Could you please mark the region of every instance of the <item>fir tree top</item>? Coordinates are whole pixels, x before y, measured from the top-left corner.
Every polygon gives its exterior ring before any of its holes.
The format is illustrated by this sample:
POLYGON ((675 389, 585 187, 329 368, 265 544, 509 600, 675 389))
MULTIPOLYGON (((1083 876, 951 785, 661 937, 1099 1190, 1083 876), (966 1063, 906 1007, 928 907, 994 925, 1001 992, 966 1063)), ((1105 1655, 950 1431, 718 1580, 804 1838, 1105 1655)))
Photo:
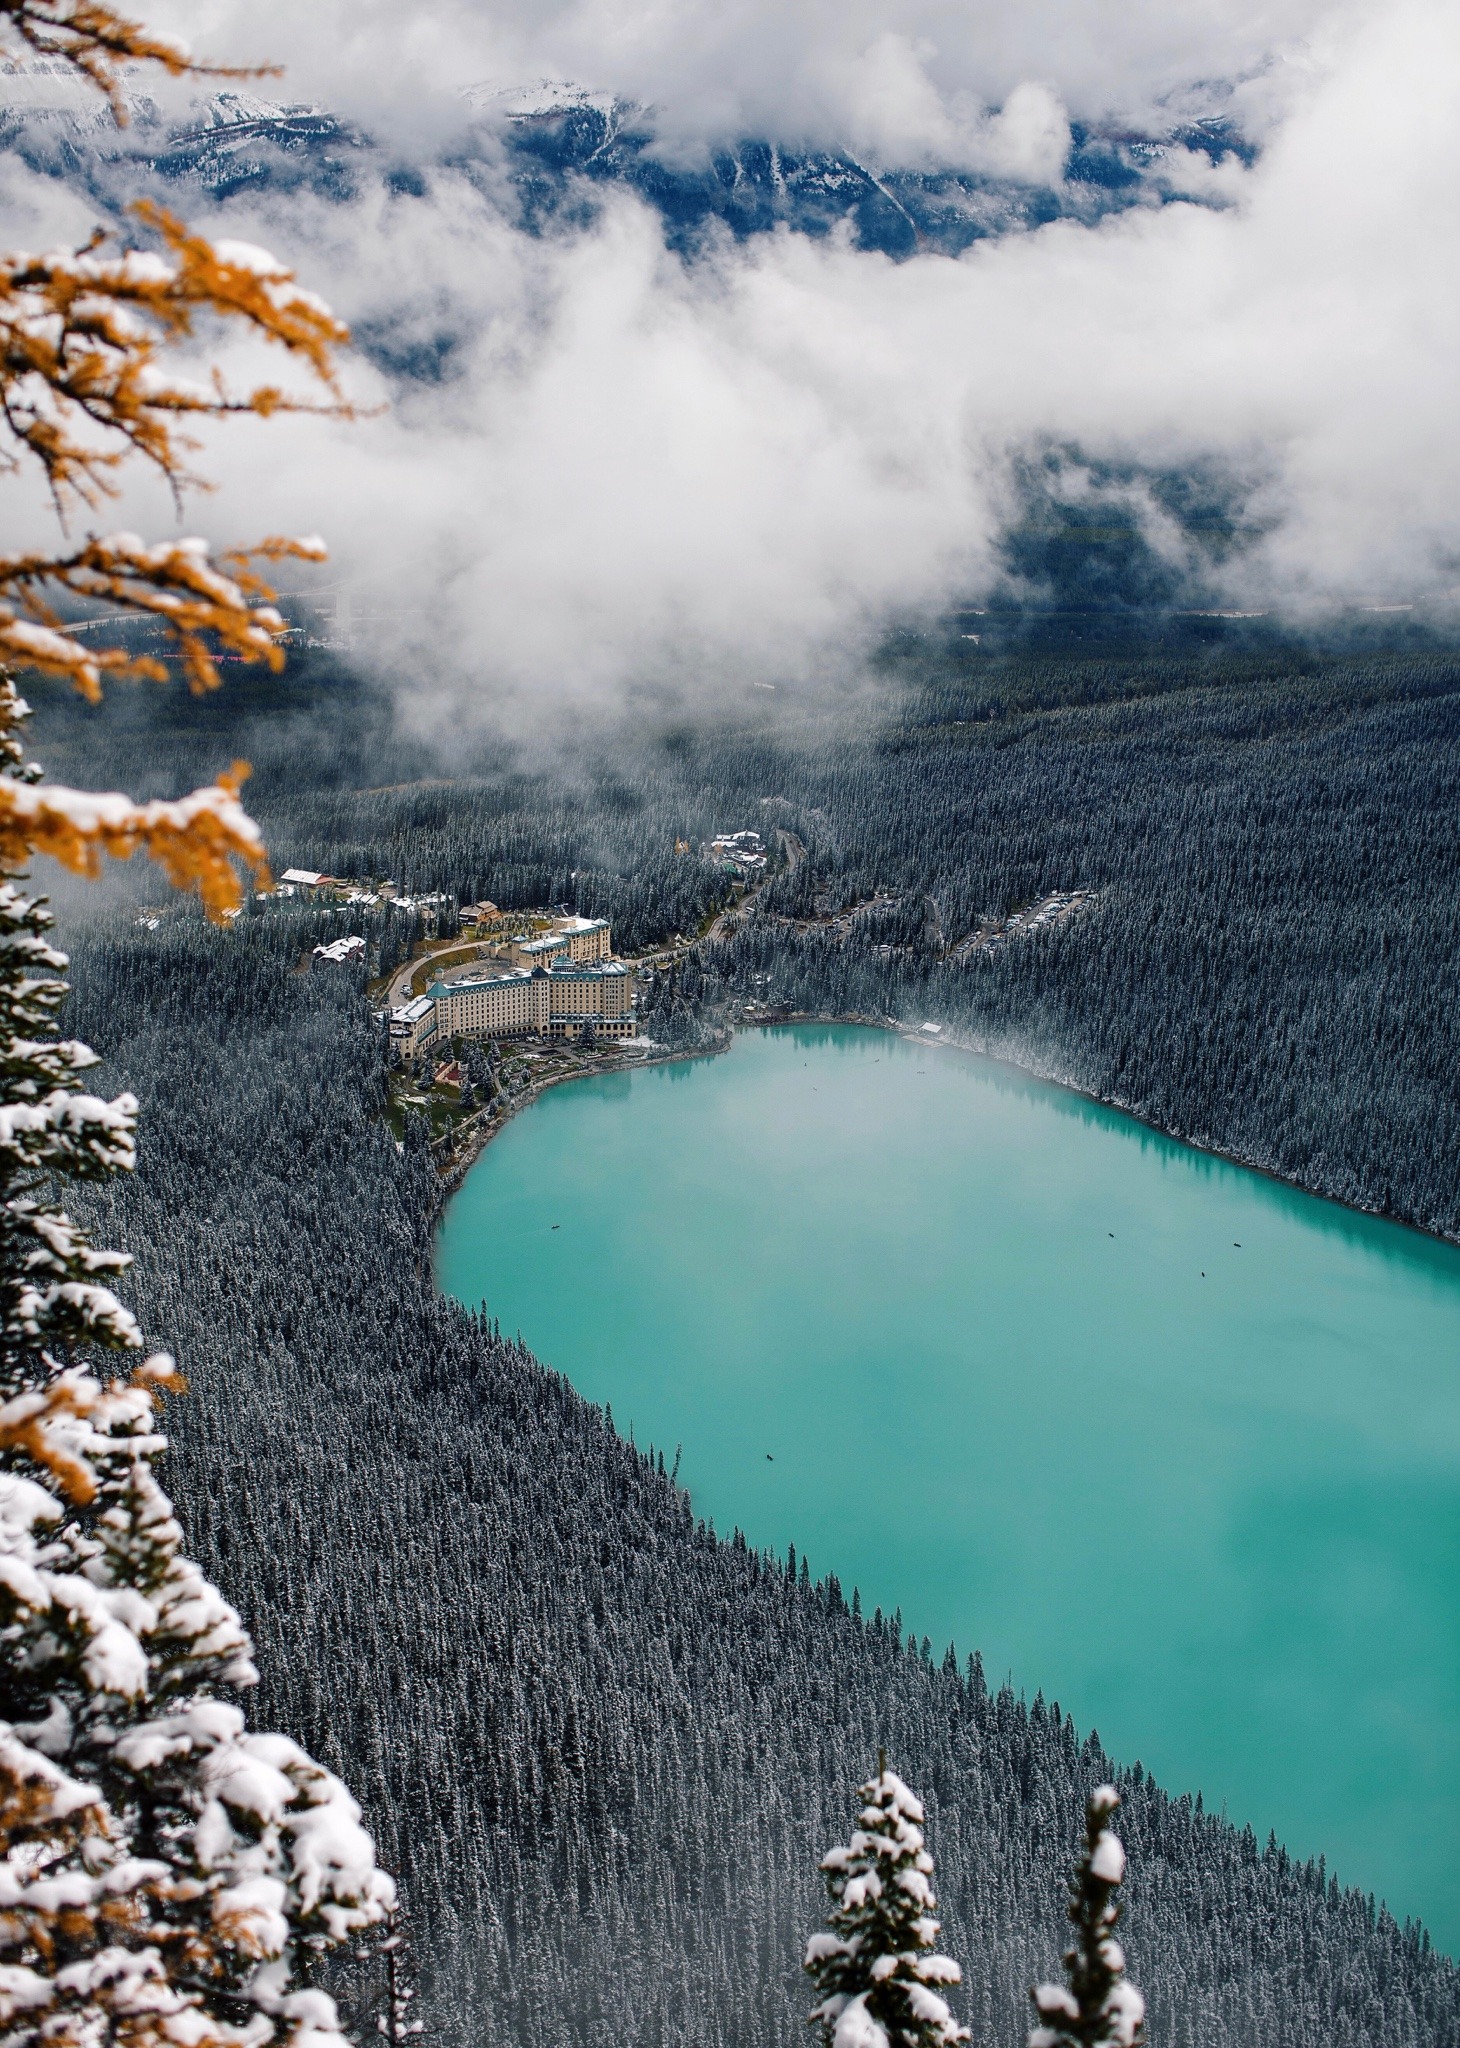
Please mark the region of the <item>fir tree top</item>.
POLYGON ((1031 1993, 1041 2023, 1028 2034, 1028 2048, 1139 2048, 1145 2039, 1145 2004, 1141 1993, 1125 1979, 1125 1952, 1114 1934, 1122 1910, 1114 1895, 1125 1874, 1125 1848, 1106 1824, 1121 1802, 1112 1785, 1096 1786, 1086 1805, 1086 1838, 1076 1867, 1068 1910, 1077 1938, 1064 1957, 1069 1985, 1042 1984, 1031 1993))
POLYGON ((829 2048, 946 2048, 969 2039, 936 1986, 956 1986, 962 1978, 957 1963, 933 1950, 939 1927, 931 1881, 933 1862, 924 1842, 922 1804, 883 1759, 877 1776, 858 1788, 863 1806, 849 1843, 829 1851, 822 1862, 832 1902, 828 1931, 810 1937, 804 1964, 821 1994, 810 2021, 821 2026, 829 2048))

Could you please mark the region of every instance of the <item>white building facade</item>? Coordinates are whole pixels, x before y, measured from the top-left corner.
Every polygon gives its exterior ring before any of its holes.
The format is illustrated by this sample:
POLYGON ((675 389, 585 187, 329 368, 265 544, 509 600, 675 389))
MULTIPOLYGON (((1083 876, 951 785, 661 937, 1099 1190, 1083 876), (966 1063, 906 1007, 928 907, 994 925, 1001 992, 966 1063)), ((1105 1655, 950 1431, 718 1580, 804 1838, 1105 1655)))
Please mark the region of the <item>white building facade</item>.
POLYGON ((510 956, 515 965, 531 968, 539 966, 551 968, 565 962, 576 964, 596 964, 608 961, 611 956, 611 928, 608 920, 574 917, 559 920, 554 930, 536 939, 513 941, 510 956))
POLYGON ((541 966, 435 984, 427 993, 391 1013, 391 1036, 407 1058, 457 1036, 495 1038, 532 1035, 569 1040, 582 1037, 589 1026, 600 1039, 621 1039, 634 1035, 632 976, 622 964, 607 958, 584 964, 558 958, 549 969, 541 966))

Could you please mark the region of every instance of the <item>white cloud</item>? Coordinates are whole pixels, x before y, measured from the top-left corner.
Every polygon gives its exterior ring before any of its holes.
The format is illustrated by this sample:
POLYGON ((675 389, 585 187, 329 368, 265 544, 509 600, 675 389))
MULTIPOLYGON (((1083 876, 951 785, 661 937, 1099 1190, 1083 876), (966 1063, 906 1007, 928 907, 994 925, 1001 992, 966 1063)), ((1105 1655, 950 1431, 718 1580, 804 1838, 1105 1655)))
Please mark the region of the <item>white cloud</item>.
MULTIPOLYGON (((801 675, 866 642, 890 613, 975 590, 991 576, 1013 452, 1053 438, 1109 459, 1165 464, 1214 459, 1258 479, 1273 531, 1230 575, 1232 602, 1398 601, 1455 578, 1460 551, 1460 403, 1455 392, 1460 296, 1451 256, 1460 227, 1460 41, 1438 0, 1401 0, 1332 18, 1275 98, 1286 108, 1254 170, 1175 167, 1177 179, 1222 190, 1227 210, 1180 204, 978 244, 959 261, 924 255, 903 263, 787 234, 731 245, 688 268, 665 251, 657 219, 623 194, 590 232, 542 241, 519 235, 463 177, 438 172, 425 200, 372 193, 351 209, 295 199, 246 231, 285 247, 354 319, 392 310, 421 333, 443 324, 457 337, 454 379, 403 395, 389 415, 351 428, 296 422, 229 431, 209 458, 227 487, 205 514, 218 533, 325 530, 379 666, 450 700, 598 696, 664 677, 706 688, 722 677, 801 675)), ((1093 89, 1067 58, 1010 92, 996 121, 969 84, 933 88, 934 61, 908 10, 882 9, 877 35, 841 38, 838 10, 819 53, 879 48, 877 61, 840 79, 841 104, 902 151, 927 134, 989 152, 1030 176, 1058 145, 1062 101, 1093 89)), ((625 46, 668 48, 687 18, 683 9, 635 11, 619 22, 625 46)), ((1131 80, 1165 48, 1156 11, 1133 10, 1131 80)), ((754 10, 728 12, 722 33, 737 48, 754 10)), ((1209 36, 1221 23, 1198 8, 1191 22, 1209 36)), ((1227 10, 1235 44, 1253 23, 1227 10)), ((766 77, 786 53, 771 38, 766 77)))
POLYGON ((980 167, 1008 177, 1051 185, 1059 183, 1071 143, 1070 125, 1063 106, 1047 85, 1027 80, 1014 88, 1000 108, 988 119, 984 133, 980 167))
POLYGON ((925 68, 934 51, 932 45, 889 30, 879 35, 858 52, 831 54, 825 62, 824 77, 830 100, 844 110, 847 144, 887 164, 908 165, 957 161, 964 153, 964 137, 925 68))
MULTIPOLYGON (((829 53, 820 71, 826 137, 836 133, 838 146, 865 155, 875 164, 901 168, 970 169, 1032 183, 1059 184, 1070 147, 1070 124, 1064 108, 1050 86, 1029 79, 1013 87, 1000 107, 990 109, 964 89, 945 97, 929 73, 937 54, 933 43, 886 30, 854 54, 829 53)), ((783 114, 793 136, 797 131, 793 117, 783 114)))
POLYGON ((860 122, 919 145, 941 120, 959 130, 971 108, 1000 108, 1018 88, 1034 80, 1079 117, 1149 112, 1157 97, 1200 80, 1239 80, 1269 70, 1276 53, 1298 47, 1332 11, 1322 0, 1019 0, 689 0, 420 0, 407 10, 388 0, 160 0, 153 13, 198 49, 244 61, 274 58, 287 64, 291 90, 382 122, 419 123, 433 94, 449 102, 464 82, 488 78, 512 85, 544 76, 571 77, 656 107, 680 132, 722 139, 753 133, 843 145, 860 122))

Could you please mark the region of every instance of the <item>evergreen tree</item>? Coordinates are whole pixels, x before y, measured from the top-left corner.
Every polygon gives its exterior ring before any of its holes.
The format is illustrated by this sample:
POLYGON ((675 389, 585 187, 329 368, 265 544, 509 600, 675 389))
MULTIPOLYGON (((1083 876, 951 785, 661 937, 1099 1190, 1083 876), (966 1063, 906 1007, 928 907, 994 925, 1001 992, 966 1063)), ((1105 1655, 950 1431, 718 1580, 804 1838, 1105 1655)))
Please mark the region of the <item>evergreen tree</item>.
MULTIPOLYGON (((130 1261, 94 1245, 54 1199, 56 1183, 101 1180, 133 1166, 135 1098, 100 1099, 78 1084, 96 1056, 54 1034, 66 960, 48 943, 49 914, 9 882, 0 883, 0 2038, 8 2048, 118 2040, 130 2048, 323 2043, 339 2034, 333 2000, 304 1982, 304 1952, 338 1943, 384 1919, 394 1899, 346 1788, 285 1736, 251 1733, 230 1693, 255 1682, 250 1643, 237 1615, 182 1551, 180 1530, 154 1471, 165 1446, 153 1413, 162 1391, 183 1385, 166 1354, 144 1357, 140 1330, 110 1287, 130 1261), (112 1353, 133 1360, 131 1372, 103 1375, 99 1360, 112 1353)), ((13 724, 3 732, 6 768, 24 772, 13 724)))
POLYGON ((412 2012, 418 1992, 412 1948, 402 1916, 393 1912, 387 1936, 378 1944, 384 1965, 384 2005, 376 2020, 377 2031, 394 2048, 425 2032, 425 2021, 412 2012))
POLYGON ((924 1807, 897 1775, 886 1768, 884 1754, 876 1777, 858 1788, 863 1802, 859 1825, 847 1845, 832 1848, 821 1862, 833 1903, 828 1930, 811 1936, 804 1961, 821 1997, 809 2018, 821 2026, 829 2048, 940 2048, 969 2039, 936 1987, 960 1983, 959 1965, 933 1950, 939 1927, 931 1881, 933 1862, 923 1842, 924 1807))
POLYGON ((1077 1938, 1064 1957, 1069 1985, 1042 1984, 1031 1995, 1041 2022, 1028 2033, 1028 2048, 1137 2048, 1145 2039, 1145 2003, 1139 1991, 1125 1980, 1125 1955, 1114 1934, 1122 1910, 1114 1895, 1125 1874, 1125 1849, 1106 1824, 1121 1801, 1109 1784, 1098 1786, 1087 1800, 1086 1840, 1078 1861, 1068 1910, 1077 1938))

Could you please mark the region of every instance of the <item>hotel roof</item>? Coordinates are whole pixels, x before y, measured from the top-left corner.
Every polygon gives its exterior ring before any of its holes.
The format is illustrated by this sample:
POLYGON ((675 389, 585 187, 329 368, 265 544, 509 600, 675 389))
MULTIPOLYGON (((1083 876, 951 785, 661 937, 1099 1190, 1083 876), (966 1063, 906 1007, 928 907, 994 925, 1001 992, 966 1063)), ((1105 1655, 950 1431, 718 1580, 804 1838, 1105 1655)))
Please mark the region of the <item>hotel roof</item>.
POLYGON ((495 975, 466 977, 452 982, 439 981, 432 984, 422 1001, 435 1000, 441 996, 484 990, 530 981, 533 975, 529 969, 511 969, 495 975))

